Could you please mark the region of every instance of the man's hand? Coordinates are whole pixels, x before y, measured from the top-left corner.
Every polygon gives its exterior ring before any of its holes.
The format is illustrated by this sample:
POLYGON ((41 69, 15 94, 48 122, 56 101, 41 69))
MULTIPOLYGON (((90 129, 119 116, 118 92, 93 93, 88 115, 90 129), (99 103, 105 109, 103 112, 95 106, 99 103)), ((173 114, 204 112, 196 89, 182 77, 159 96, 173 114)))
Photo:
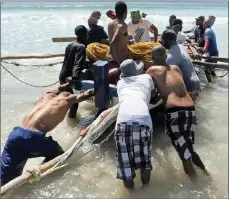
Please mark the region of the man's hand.
POLYGON ((66 84, 62 84, 58 86, 58 90, 61 92, 68 90, 70 87, 70 83, 64 83, 66 84))
POLYGON ((204 48, 198 48, 197 52, 201 54, 204 54, 206 52, 204 48))
POLYGON ((72 81, 72 77, 67 77, 66 80, 67 83, 71 83, 72 81))

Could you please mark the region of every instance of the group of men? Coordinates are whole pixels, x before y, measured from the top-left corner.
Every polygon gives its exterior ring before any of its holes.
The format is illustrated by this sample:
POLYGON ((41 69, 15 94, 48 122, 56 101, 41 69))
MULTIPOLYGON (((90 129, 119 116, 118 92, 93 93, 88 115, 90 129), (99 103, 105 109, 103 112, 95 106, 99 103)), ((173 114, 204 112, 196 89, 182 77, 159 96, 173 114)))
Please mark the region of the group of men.
MULTIPOLYGON (((175 31, 170 29, 164 31, 161 35, 161 45, 152 49, 152 65, 143 75, 144 67, 143 61, 129 59, 127 51, 129 27, 125 22, 127 15, 127 7, 126 3, 122 1, 118 1, 115 5, 115 13, 112 11, 106 14, 112 19, 108 25, 108 40, 110 47, 112 60, 118 63, 121 75, 117 85, 117 89, 120 106, 115 128, 115 138, 117 149, 117 178, 122 180, 126 188, 134 188, 135 169, 140 169, 141 178, 143 185, 149 182, 152 168, 151 159, 152 120, 150 116, 148 107, 150 99, 153 97, 152 90, 157 90, 163 99, 165 107, 165 128, 167 133, 183 164, 185 173, 193 180, 197 179, 196 171, 194 165, 198 166, 206 175, 210 175, 200 158, 195 149, 195 144, 193 127, 196 123, 195 109, 193 99, 195 99, 195 93, 200 90, 200 81, 195 71, 189 55, 184 47, 177 43, 177 35, 175 31), (165 48, 169 50, 167 56, 165 48)), ((64 152, 60 145, 50 137, 46 137, 46 133, 54 129, 58 124, 62 122, 69 109, 69 117, 75 117, 78 104, 84 100, 95 94, 93 89, 77 96, 73 92, 69 83, 73 80, 79 80, 86 57, 86 47, 88 43, 88 38, 89 32, 85 26, 81 25, 75 28, 75 32, 77 40, 69 44, 65 51, 64 62, 59 76, 60 84, 56 90, 48 92, 41 96, 37 101, 33 109, 22 121, 19 125, 12 130, 6 142, 1 158, 1 185, 3 185, 21 174, 25 164, 28 158, 39 157, 46 157, 45 161, 52 159, 64 152)), ((97 12, 92 14, 91 18, 88 22, 92 29, 95 23, 91 23, 95 18, 99 20, 101 14, 97 12)), ((132 14, 132 19, 139 18, 139 12, 132 14)), ((157 35, 156 28, 153 32, 157 35)))

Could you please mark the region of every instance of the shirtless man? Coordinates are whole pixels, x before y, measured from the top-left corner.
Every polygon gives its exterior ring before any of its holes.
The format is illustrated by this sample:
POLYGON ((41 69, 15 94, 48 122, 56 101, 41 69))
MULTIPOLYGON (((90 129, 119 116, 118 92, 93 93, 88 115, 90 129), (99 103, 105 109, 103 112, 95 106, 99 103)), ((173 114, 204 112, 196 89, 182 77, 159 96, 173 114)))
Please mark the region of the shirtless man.
POLYGON ((8 137, 3 151, 1 157, 1 184, 2 186, 17 177, 21 175, 26 162, 29 158, 40 157, 45 157, 44 163, 60 155, 64 152, 59 144, 50 137, 46 137, 46 133, 54 129, 57 125, 63 121, 67 112, 72 104, 81 102, 88 98, 94 94, 94 89, 89 90, 85 93, 78 95, 72 94, 68 92, 63 92, 69 89, 69 83, 60 85, 56 90, 54 90, 46 93, 39 98, 36 102, 34 107, 30 113, 26 116, 18 126, 14 128, 8 137))
POLYGON ((115 10, 117 18, 115 20, 111 20, 108 25, 108 33, 109 37, 110 49, 113 62, 114 61, 118 63, 119 64, 123 61, 128 58, 128 47, 127 49, 128 41, 128 34, 127 25, 125 22, 125 20, 127 16, 127 7, 126 3, 122 1, 118 1, 115 5, 115 10))
POLYGON ((195 110, 194 104, 185 87, 181 72, 178 66, 174 65, 168 65, 166 62, 166 52, 165 48, 161 46, 156 46, 158 47, 153 48, 152 52, 153 66, 148 69, 146 73, 150 75, 154 81, 157 89, 162 97, 165 104, 165 127, 166 131, 172 142, 172 144, 178 153, 182 161, 185 173, 193 180, 197 179, 196 171, 194 165, 198 166, 206 175, 210 175, 200 158, 195 149, 194 134, 192 127, 192 125, 196 125, 196 121, 195 110))

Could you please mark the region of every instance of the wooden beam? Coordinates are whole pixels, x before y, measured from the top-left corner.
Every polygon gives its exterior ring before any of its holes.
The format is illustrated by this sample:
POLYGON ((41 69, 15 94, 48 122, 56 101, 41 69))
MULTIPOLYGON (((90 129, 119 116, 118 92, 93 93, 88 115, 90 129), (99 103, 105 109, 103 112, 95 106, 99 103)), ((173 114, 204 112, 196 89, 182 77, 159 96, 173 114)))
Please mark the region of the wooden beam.
POLYGON ((58 38, 52 38, 52 41, 55 42, 71 42, 77 39, 77 37, 60 37, 58 38))
POLYGON ((5 60, 16 59, 34 59, 34 58, 38 59, 51 58, 58 57, 62 57, 65 55, 63 54, 55 54, 51 55, 38 55, 22 56, 5 56, 1 57, 1 60, 5 60))
POLYGON ((211 67, 218 68, 222 69, 229 70, 229 68, 228 64, 214 63, 205 62, 194 60, 192 60, 193 64, 201 66, 211 67))

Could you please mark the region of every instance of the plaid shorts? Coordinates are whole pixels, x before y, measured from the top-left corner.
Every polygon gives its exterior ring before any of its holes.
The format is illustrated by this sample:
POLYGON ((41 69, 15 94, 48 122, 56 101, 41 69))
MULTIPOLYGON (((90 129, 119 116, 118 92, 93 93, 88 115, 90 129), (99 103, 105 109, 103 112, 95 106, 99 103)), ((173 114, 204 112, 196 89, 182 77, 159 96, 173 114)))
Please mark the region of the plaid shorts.
POLYGON ((116 158, 117 164, 117 178, 123 180, 131 180, 136 177, 135 170, 140 169, 152 170, 151 159, 151 129, 145 125, 141 125, 137 123, 119 123, 115 132, 115 138, 117 150, 116 158))
POLYGON ((194 105, 189 107, 176 107, 168 108, 165 112, 165 129, 172 142, 172 144, 178 153, 182 161, 186 160, 191 157, 194 152, 196 152, 195 149, 195 134, 193 130, 192 129, 192 125, 196 125, 197 123, 196 122, 195 109, 194 105))

